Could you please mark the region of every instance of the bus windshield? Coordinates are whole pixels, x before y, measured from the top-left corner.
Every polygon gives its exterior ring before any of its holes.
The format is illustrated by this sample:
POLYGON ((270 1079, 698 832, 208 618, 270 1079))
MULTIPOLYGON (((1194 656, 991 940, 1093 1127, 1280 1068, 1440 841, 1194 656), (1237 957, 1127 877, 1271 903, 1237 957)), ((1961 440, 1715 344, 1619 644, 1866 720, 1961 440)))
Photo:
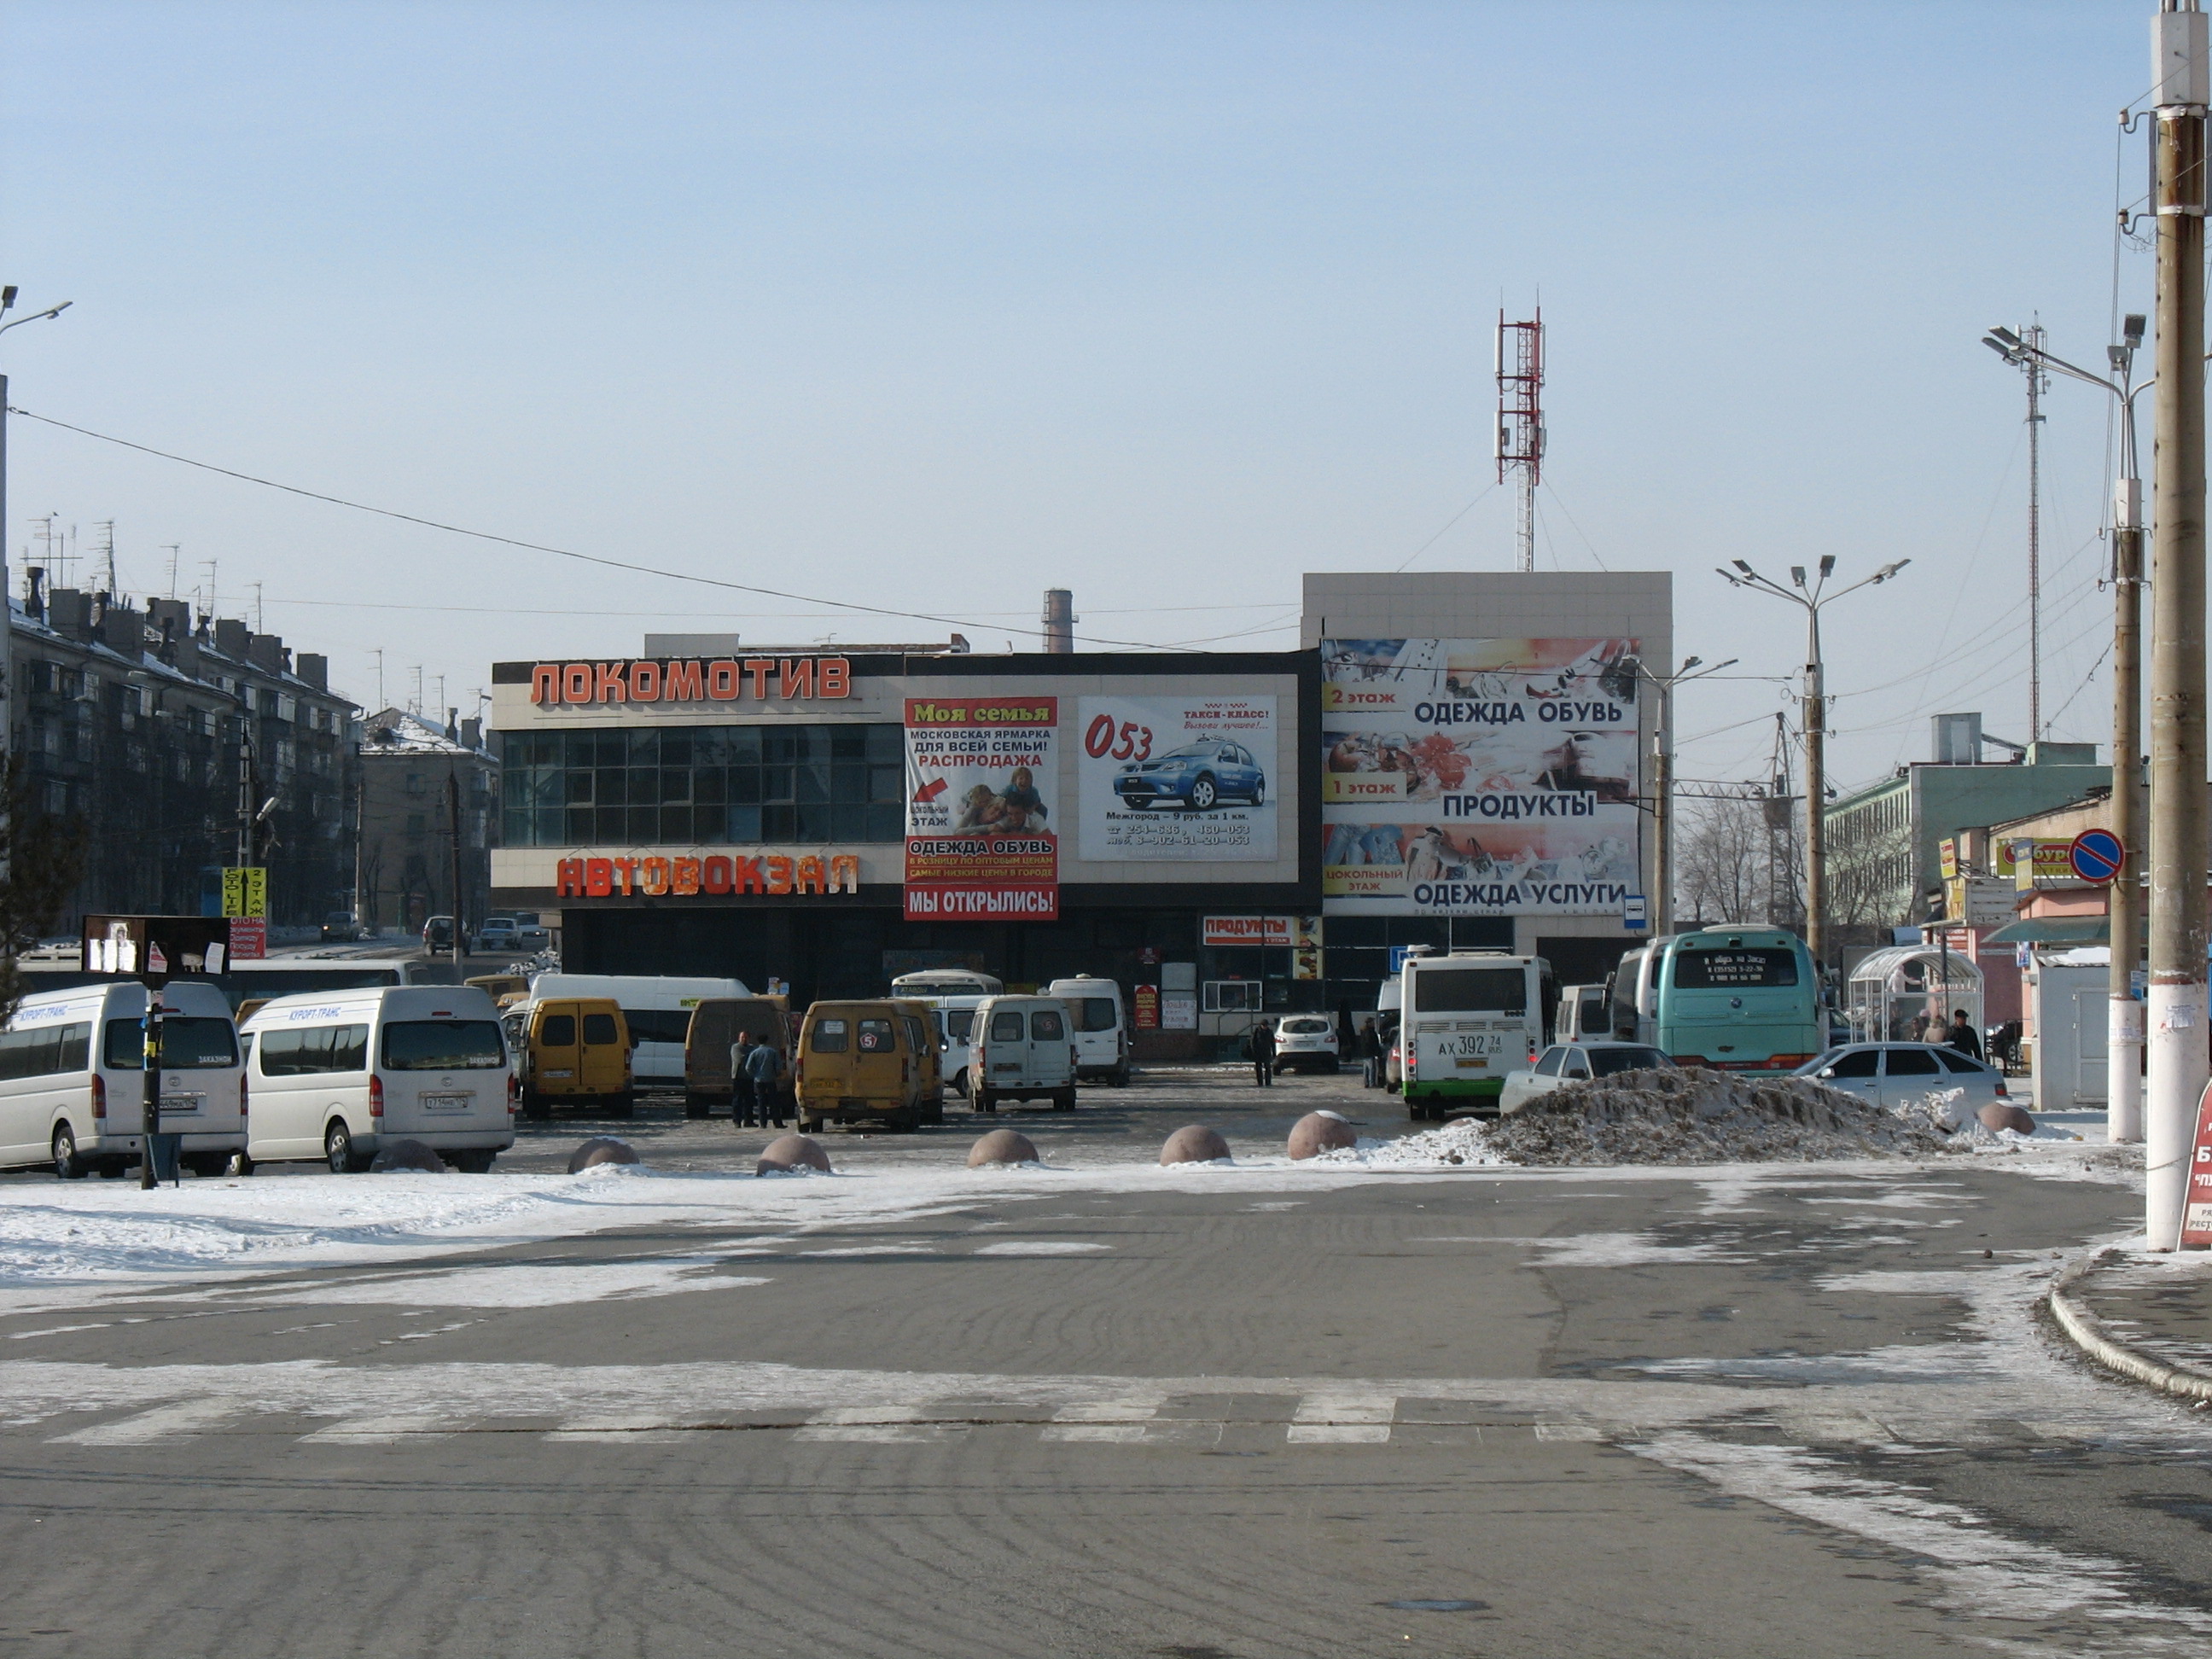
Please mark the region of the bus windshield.
POLYGON ((1674 957, 1671 983, 1678 989, 1732 989, 1747 988, 1794 987, 1799 982, 1796 952, 1782 948, 1738 948, 1718 950, 1681 950, 1674 957))
POLYGON ((1528 1012, 1527 971, 1519 966, 1498 968, 1418 969, 1413 976, 1415 1013, 1488 1012, 1524 1017, 1528 1012))

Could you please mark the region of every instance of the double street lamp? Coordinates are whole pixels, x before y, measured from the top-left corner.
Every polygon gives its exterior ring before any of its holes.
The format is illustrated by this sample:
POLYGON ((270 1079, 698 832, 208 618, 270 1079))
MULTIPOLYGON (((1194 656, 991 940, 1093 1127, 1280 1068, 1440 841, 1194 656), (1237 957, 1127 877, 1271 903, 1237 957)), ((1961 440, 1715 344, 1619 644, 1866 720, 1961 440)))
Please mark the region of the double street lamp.
POLYGON ((2130 386, 2133 359, 2146 334, 2146 316, 2130 313, 2124 320, 2122 343, 2107 347, 2111 379, 2079 368, 2003 327, 1992 327, 1982 341, 2010 365, 2051 373, 2101 388, 2114 397, 2120 416, 2120 475, 2114 489, 2112 580, 2114 586, 2112 774, 2108 827, 2121 846, 2121 862, 2110 884, 2107 1030, 2108 1138, 2114 1142, 2140 1142, 2143 1133, 2142 1082, 2145 1028, 2142 1003, 2135 996, 2134 978, 2141 959, 2142 841, 2141 691, 2141 601, 2143 534, 2135 398, 2156 381, 2130 386))
POLYGON ((1674 915, 1673 792, 1673 691, 1677 685, 1710 676, 1735 665, 1738 659, 1704 666, 1702 659, 1691 655, 1672 676, 1654 675, 1639 659, 1636 671, 1660 693, 1653 740, 1653 772, 1654 882, 1657 900, 1651 933, 1660 936, 1673 933, 1674 915))
POLYGON ((1805 837, 1806 944, 1817 966, 1825 967, 1826 893, 1823 811, 1826 795, 1824 759, 1826 701, 1820 623, 1821 608, 1861 589, 1887 582, 1911 561, 1893 561, 1868 577, 1831 592, 1826 587, 1837 562, 1833 556, 1824 556, 1810 579, 1804 566, 1790 567, 1791 586, 1786 587, 1760 574, 1742 559, 1732 561, 1735 569, 1717 571, 1729 584, 1778 597, 1801 606, 1807 615, 1808 635, 1802 696, 1802 721, 1807 778, 1805 837))

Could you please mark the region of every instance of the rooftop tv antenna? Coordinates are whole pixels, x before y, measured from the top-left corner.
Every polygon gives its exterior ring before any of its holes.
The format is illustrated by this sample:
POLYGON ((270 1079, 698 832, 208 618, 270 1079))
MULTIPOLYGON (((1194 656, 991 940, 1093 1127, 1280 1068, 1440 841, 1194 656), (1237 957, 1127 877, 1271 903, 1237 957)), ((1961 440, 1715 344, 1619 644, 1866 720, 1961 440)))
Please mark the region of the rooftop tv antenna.
POLYGON ((1497 337, 1496 371, 1498 400, 1495 456, 1501 485, 1517 474, 1519 484, 1516 521, 1518 568, 1526 573, 1534 569, 1535 492, 1540 478, 1546 437, 1541 405, 1543 375, 1543 326, 1539 306, 1532 320, 1508 323, 1501 308, 1497 337))

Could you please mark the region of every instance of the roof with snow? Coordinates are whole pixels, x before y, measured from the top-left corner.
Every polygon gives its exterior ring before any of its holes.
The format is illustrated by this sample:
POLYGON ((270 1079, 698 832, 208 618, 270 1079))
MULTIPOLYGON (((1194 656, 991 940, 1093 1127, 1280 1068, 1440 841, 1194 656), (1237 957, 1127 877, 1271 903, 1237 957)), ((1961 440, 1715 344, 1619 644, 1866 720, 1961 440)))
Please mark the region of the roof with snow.
POLYGON ((363 718, 364 738, 360 746, 362 755, 436 753, 487 757, 489 751, 480 745, 473 749, 448 734, 447 729, 408 710, 388 708, 363 718))

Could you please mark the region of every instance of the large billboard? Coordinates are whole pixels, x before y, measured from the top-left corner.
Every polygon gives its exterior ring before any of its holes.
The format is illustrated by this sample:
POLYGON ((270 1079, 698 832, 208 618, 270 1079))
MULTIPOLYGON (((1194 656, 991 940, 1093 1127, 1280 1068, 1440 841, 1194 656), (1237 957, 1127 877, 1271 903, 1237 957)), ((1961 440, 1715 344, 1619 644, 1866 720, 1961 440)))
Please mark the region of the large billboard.
POLYGON ((1083 697, 1079 704, 1079 799, 1081 857, 1091 861, 1273 861, 1277 855, 1276 699, 1271 696, 1231 696, 1195 694, 1083 697))
POLYGON ((1058 798, 1055 759, 1058 698, 988 695, 910 698, 905 703, 906 789, 905 913, 910 920, 1057 920, 1058 912, 1058 798))
POLYGON ((1322 742, 1323 891, 1335 914, 1463 915, 1617 915, 1640 884, 1636 641, 1632 639, 1331 639, 1322 641, 1322 742))

